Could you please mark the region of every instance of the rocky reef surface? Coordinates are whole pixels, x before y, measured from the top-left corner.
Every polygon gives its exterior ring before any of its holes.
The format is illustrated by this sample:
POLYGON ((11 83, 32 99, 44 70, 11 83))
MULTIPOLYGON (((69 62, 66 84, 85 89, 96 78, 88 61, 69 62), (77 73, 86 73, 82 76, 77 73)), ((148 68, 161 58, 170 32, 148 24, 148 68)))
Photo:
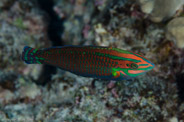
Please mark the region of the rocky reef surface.
POLYGON ((41 75, 44 69, 42 65, 35 64, 31 65, 24 64, 20 57, 23 47, 26 45, 36 48, 45 48, 52 45, 51 40, 48 36, 48 29, 50 20, 49 13, 41 8, 38 1, 34 0, 1 0, 0 3, 0 121, 43 121, 50 122, 54 121, 77 122, 130 122, 134 121, 139 122, 161 122, 165 121, 174 122, 184 121, 184 57, 183 24, 183 0, 149 0, 134 0, 130 1, 126 0, 94 0, 90 1, 84 0, 53 0, 54 5, 53 10, 63 22, 63 31, 60 36, 61 40, 64 45, 93 45, 115 47, 132 51, 137 53, 141 53, 155 64, 155 68, 146 74, 133 79, 121 81, 114 84, 109 85, 109 81, 100 80, 78 76, 58 69, 49 82, 44 85, 38 84, 41 75), (160 9, 160 3, 162 3, 162 9, 160 9))

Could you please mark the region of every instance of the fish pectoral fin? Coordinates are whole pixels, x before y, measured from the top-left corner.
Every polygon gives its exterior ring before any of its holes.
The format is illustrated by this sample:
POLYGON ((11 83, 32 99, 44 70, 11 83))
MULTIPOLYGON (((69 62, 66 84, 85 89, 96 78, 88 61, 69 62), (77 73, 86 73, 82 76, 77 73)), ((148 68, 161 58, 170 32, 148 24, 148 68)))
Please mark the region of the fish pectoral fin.
POLYGON ((113 77, 116 78, 120 77, 120 75, 121 75, 119 71, 116 71, 112 72, 113 77))

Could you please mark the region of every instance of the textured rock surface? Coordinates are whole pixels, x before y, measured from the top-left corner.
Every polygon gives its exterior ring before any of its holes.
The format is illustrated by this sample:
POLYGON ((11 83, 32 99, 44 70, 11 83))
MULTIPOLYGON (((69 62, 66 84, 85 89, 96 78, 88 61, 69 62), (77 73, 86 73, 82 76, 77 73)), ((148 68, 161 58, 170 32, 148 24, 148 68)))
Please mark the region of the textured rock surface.
MULTIPOLYGON (((56 2, 53 8, 58 16, 65 19, 63 34, 59 36, 68 44, 72 45, 75 44, 79 45, 86 44, 102 46, 116 47, 127 50, 130 50, 137 53, 141 53, 155 64, 155 68, 151 71, 139 77, 125 81, 117 82, 113 85, 109 86, 109 81, 97 80, 90 78, 86 78, 75 75, 71 73, 58 70, 56 74, 52 76, 50 82, 44 86, 37 85, 33 82, 38 78, 39 73, 42 69, 42 65, 26 65, 18 59, 23 46, 27 45, 35 47, 45 47, 45 33, 46 19, 41 19, 44 15, 40 10, 34 1, 24 0, 12 0, 11 4, 6 0, 1 0, 0 4, 1 9, 0 22, 0 52, 0 120, 7 121, 41 121, 92 122, 120 122, 124 121, 129 122, 146 122, 180 121, 184 120, 184 101, 180 99, 179 95, 183 96, 183 79, 184 66, 183 62, 184 52, 173 45, 173 41, 167 40, 165 30, 166 24, 156 24, 145 17, 140 8, 133 0, 96 0, 92 1, 80 0, 53 0, 56 2), (176 86, 181 86, 181 91, 178 92, 179 88, 176 86), (7 53, 1 53, 3 49, 7 53), (178 81, 181 84, 177 85, 178 81)), ((148 10, 148 14, 152 9, 148 10)))
POLYGON ((174 40, 177 46, 177 47, 182 48, 184 48, 184 17, 180 17, 176 18, 170 21, 167 26, 167 38, 170 40, 174 40))

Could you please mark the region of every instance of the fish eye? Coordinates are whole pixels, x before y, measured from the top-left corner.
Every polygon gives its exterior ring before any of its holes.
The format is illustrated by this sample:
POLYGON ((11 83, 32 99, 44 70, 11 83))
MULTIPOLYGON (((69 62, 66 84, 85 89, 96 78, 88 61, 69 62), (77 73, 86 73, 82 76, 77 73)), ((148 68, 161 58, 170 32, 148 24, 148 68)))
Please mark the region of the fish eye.
POLYGON ((131 66, 132 69, 137 69, 138 67, 138 65, 134 63, 132 63, 131 66))

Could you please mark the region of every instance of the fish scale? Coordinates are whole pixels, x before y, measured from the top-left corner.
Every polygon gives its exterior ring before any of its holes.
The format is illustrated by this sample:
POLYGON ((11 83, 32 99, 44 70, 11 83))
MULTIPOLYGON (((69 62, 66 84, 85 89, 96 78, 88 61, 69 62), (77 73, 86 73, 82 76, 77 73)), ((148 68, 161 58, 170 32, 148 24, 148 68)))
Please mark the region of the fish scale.
POLYGON ((52 65, 81 76, 97 78, 113 80, 122 80, 138 76, 150 70, 154 67, 154 64, 152 63, 147 59, 143 56, 132 52, 130 51, 123 50, 116 48, 103 47, 95 46, 73 46, 53 47, 40 50, 39 50, 26 46, 25 46, 22 54, 22 58, 26 63, 31 64, 37 63, 42 64, 47 64, 52 65))

